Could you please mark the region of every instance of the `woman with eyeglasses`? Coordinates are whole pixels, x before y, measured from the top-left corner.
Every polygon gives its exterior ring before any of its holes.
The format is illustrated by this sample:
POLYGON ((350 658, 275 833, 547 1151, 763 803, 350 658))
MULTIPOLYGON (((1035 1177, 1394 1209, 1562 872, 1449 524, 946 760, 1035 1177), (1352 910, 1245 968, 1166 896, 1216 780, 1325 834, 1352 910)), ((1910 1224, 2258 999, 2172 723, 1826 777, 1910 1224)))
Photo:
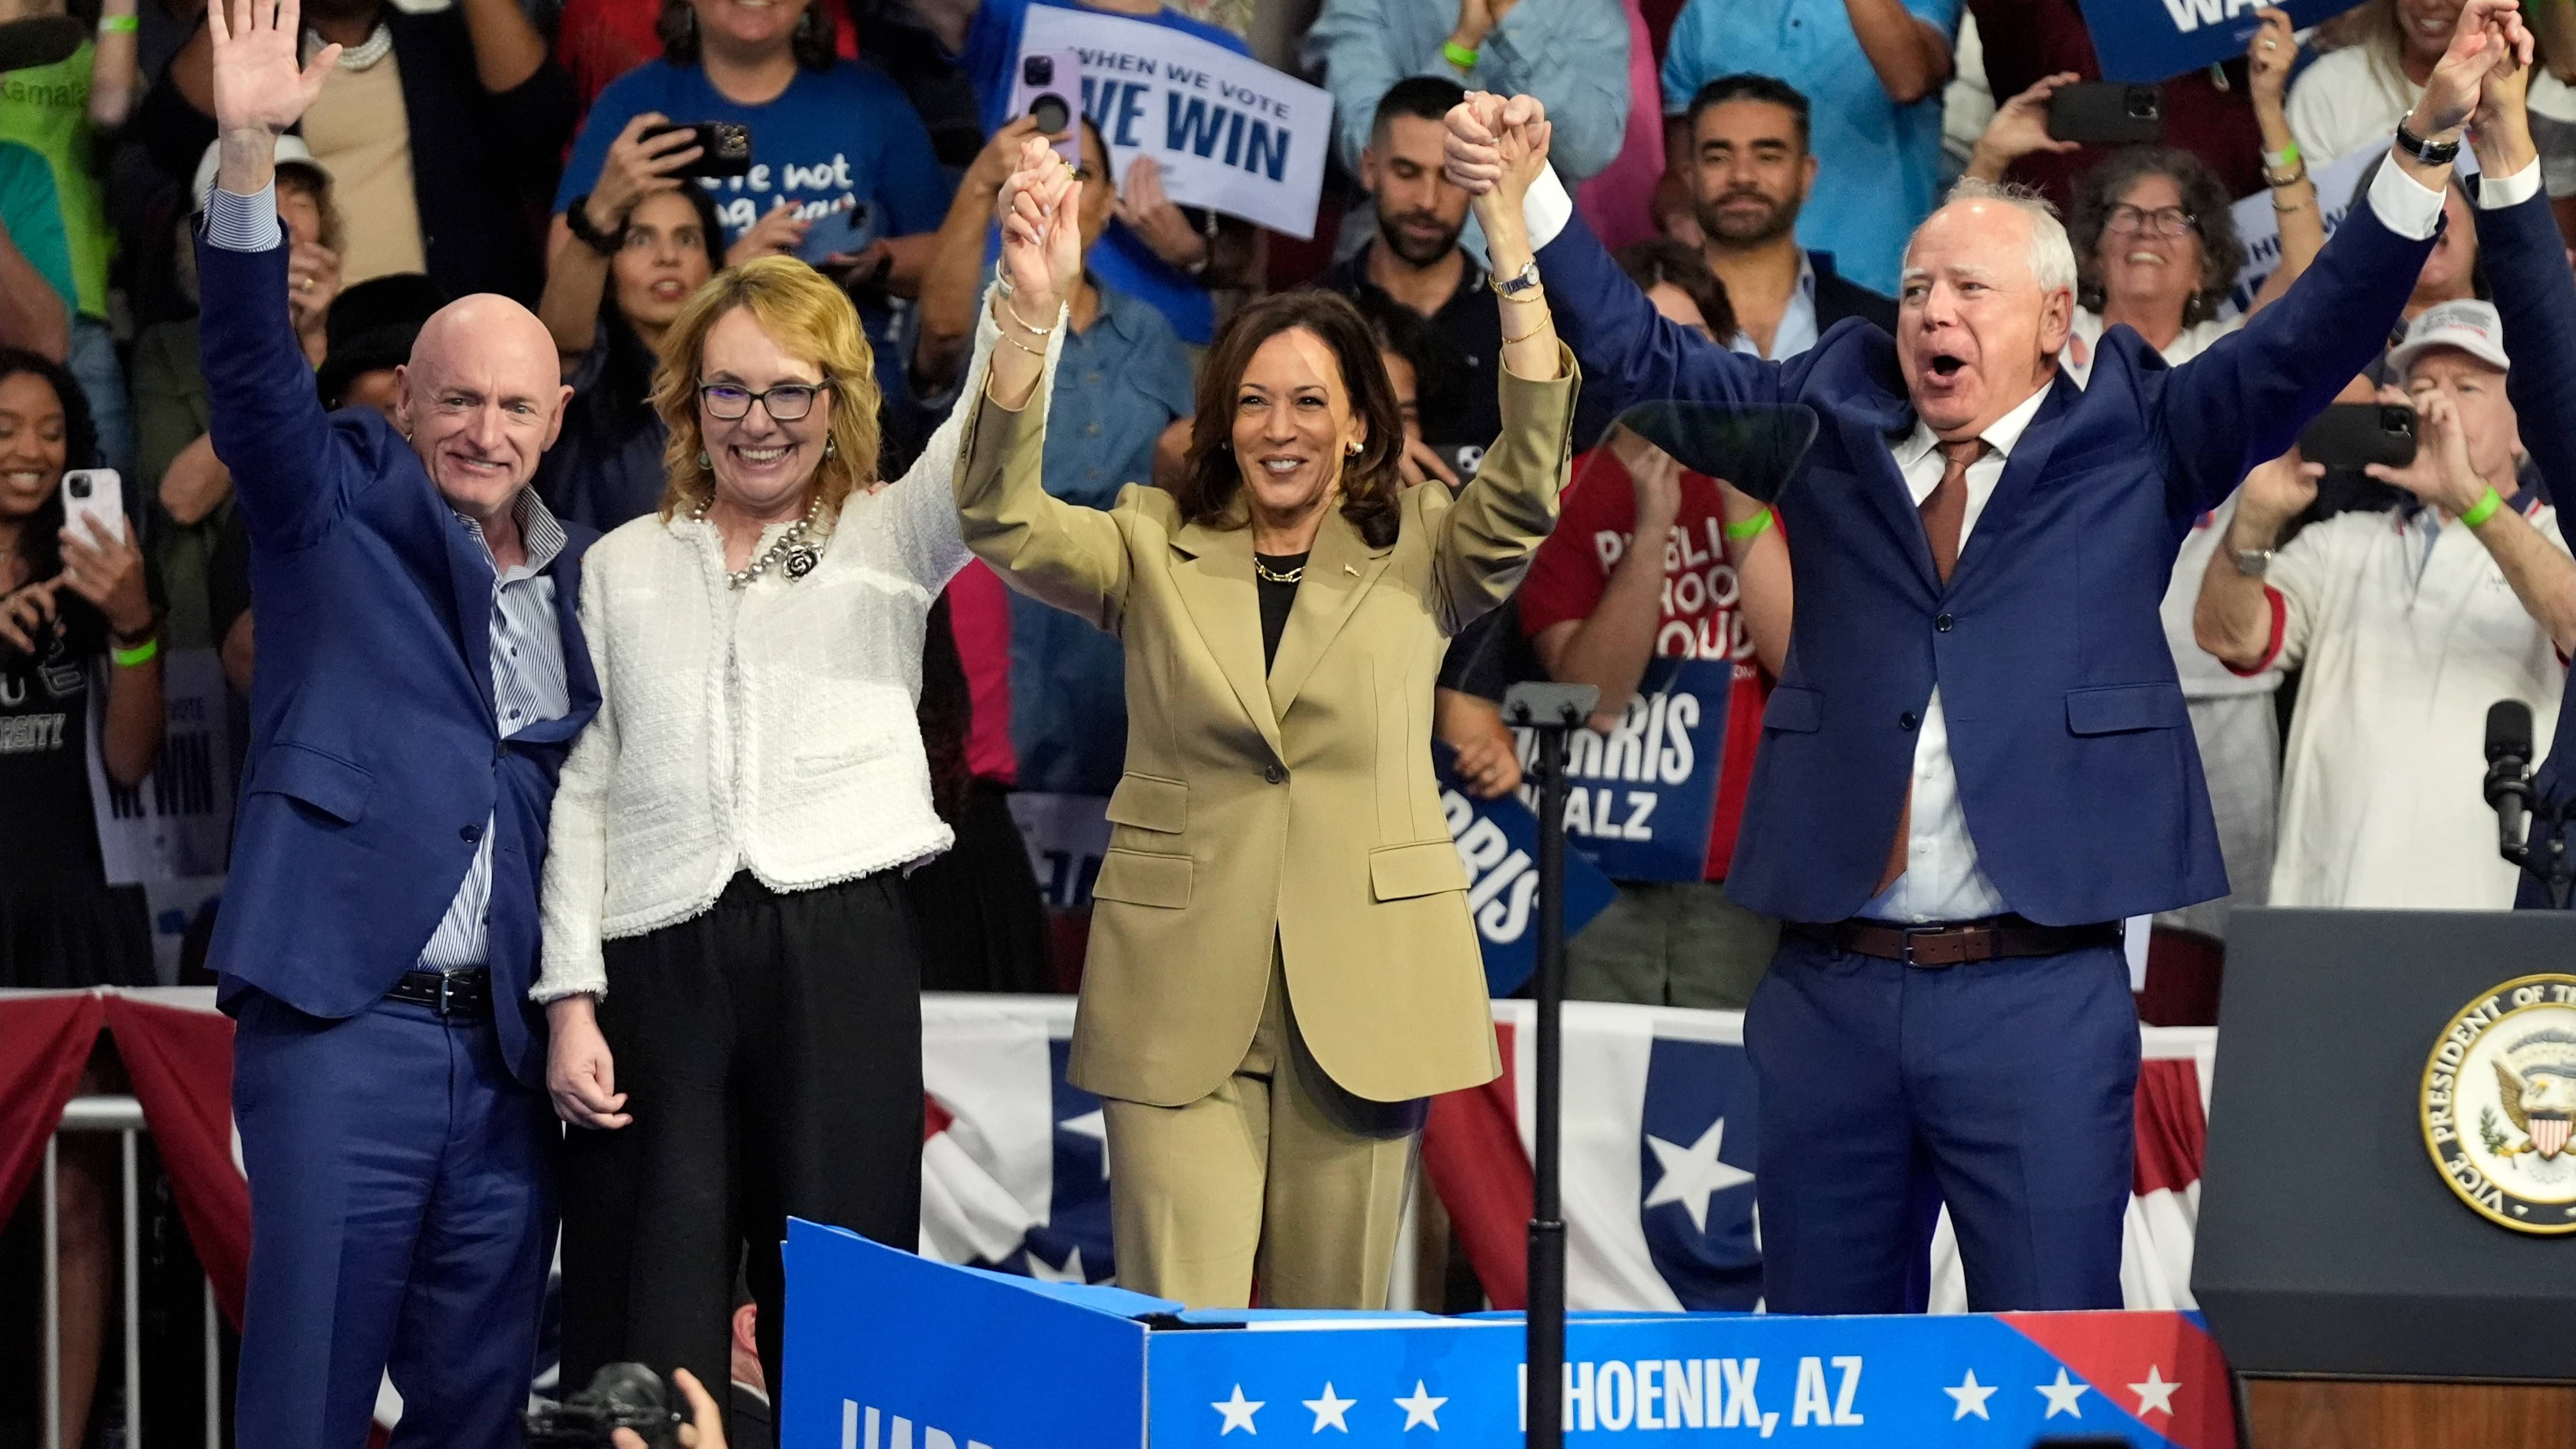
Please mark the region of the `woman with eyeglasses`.
POLYGON ((1000 195, 1008 296, 971 361, 962 402, 902 478, 881 484, 874 362, 848 295, 801 261, 764 257, 715 276, 684 305, 664 334, 653 402, 670 431, 662 509, 611 531, 585 557, 579 610, 604 697, 560 778, 545 869, 543 973, 532 994, 549 1005, 549 1092, 565 1121, 562 1375, 576 1385, 606 1362, 633 1360, 722 1382, 736 1266, 746 1252, 767 1381, 778 1392, 784 1285, 779 1250, 788 1215, 841 1226, 908 1251, 918 1244, 922 1094, 918 955, 901 875, 953 843, 936 811, 917 715, 927 612, 968 557, 950 489, 960 480, 1037 477, 1046 409, 1039 369, 1055 339, 1064 279, 1078 270, 1068 170, 1039 142, 1000 195))

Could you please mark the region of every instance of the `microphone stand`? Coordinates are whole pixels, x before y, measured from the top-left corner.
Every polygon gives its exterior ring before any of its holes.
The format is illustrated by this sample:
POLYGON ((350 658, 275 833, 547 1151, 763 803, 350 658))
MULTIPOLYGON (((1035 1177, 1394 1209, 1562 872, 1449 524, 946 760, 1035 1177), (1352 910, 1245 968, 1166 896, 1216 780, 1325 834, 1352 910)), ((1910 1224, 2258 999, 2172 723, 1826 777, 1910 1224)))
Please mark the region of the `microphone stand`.
POLYGON ((1526 1445, 1531 1449, 1558 1449, 1562 1442, 1566 1235, 1560 1196, 1561 1021, 1565 979, 1563 899, 1568 735, 1584 725, 1598 700, 1598 689, 1588 685, 1529 683, 1511 686, 1502 707, 1506 723, 1534 731, 1540 800, 1538 827, 1539 883, 1535 981, 1534 1190, 1528 1241, 1524 1413, 1526 1445))

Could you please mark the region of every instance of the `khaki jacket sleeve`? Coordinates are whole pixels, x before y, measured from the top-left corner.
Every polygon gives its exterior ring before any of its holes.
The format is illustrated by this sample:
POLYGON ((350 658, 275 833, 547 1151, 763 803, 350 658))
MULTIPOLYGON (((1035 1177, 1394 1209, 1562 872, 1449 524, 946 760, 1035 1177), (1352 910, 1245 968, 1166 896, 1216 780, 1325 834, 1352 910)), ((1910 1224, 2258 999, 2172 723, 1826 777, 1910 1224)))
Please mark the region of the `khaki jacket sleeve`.
POLYGON ((1572 352, 1560 345, 1558 377, 1547 381, 1527 381, 1500 367, 1501 433, 1473 479, 1434 521, 1433 594, 1443 630, 1452 636, 1508 598, 1518 584, 1536 548, 1552 532, 1571 454, 1571 427, 1580 380, 1572 352))
MULTIPOLYGON (((1131 575, 1123 532, 1114 514, 1065 502, 1048 494, 1043 487, 1043 429, 1036 417, 1042 410, 1036 397, 1024 414, 1003 408, 979 393, 958 404, 977 408, 956 475, 957 504, 964 543, 1020 591, 1116 634, 1131 575)), ((989 305, 981 309, 980 331, 996 328, 989 305)), ((1065 322, 1060 321, 1049 351, 1059 348, 1065 322)), ((1053 356, 1039 386, 1053 383, 1053 356)))

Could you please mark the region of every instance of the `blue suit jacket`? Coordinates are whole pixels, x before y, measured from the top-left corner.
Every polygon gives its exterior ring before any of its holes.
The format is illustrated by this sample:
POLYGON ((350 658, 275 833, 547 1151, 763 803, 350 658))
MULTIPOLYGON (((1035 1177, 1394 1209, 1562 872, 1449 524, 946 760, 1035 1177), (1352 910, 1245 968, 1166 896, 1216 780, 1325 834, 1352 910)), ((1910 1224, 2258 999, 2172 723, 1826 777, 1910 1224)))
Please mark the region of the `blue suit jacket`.
POLYGON ((497 1026, 507 1061, 524 1084, 542 1086, 546 1038, 541 1016, 525 997, 537 969, 539 879, 548 815, 561 761, 600 700, 577 615, 579 555, 597 534, 567 523, 568 543, 551 565, 567 669, 570 711, 503 741, 495 718, 490 662, 491 563, 440 495, 410 445, 371 409, 325 414, 284 306, 287 252, 232 253, 199 241, 202 352, 216 449, 231 469, 251 540, 258 641, 250 740, 227 893, 209 956, 228 1004, 253 987, 313 1016, 342 1019, 368 1008, 414 965, 462 883, 488 816, 496 835, 488 946, 497 1026))
POLYGON ((1808 354, 1777 364, 1740 356, 1660 319, 1577 218, 1539 254, 1556 317, 1594 388, 1622 407, 1665 396, 1728 406, 1806 405, 1819 416, 1816 443, 1779 500, 1798 580, 1792 645, 1772 699, 1727 887, 1742 904, 1790 920, 1825 922, 1853 915, 1876 893, 1911 775, 1917 718, 1939 686, 1967 822, 1982 868, 2012 910, 2051 925, 2106 921, 2217 897, 2228 889, 2193 737, 2158 611, 2182 538, 2258 462, 2274 456, 2378 351, 2431 245, 2399 238, 2357 206, 2309 273, 2286 296, 2186 366, 2170 367, 2125 326, 2106 333, 2087 389, 2060 377, 2022 437, 1944 588, 1889 444, 1916 422, 1889 334, 1855 320, 1836 324, 1808 354))

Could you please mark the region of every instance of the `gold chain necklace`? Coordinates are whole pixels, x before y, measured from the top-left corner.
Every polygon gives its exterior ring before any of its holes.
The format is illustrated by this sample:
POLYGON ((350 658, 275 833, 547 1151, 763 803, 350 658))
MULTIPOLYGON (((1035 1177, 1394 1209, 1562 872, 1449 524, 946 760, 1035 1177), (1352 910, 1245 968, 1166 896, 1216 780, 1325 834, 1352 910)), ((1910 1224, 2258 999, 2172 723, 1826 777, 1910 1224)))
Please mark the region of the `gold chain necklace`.
POLYGON ((1255 567, 1258 578, 1269 583, 1293 585, 1301 581, 1306 565, 1302 563, 1284 571, 1273 570, 1255 555, 1255 567))

